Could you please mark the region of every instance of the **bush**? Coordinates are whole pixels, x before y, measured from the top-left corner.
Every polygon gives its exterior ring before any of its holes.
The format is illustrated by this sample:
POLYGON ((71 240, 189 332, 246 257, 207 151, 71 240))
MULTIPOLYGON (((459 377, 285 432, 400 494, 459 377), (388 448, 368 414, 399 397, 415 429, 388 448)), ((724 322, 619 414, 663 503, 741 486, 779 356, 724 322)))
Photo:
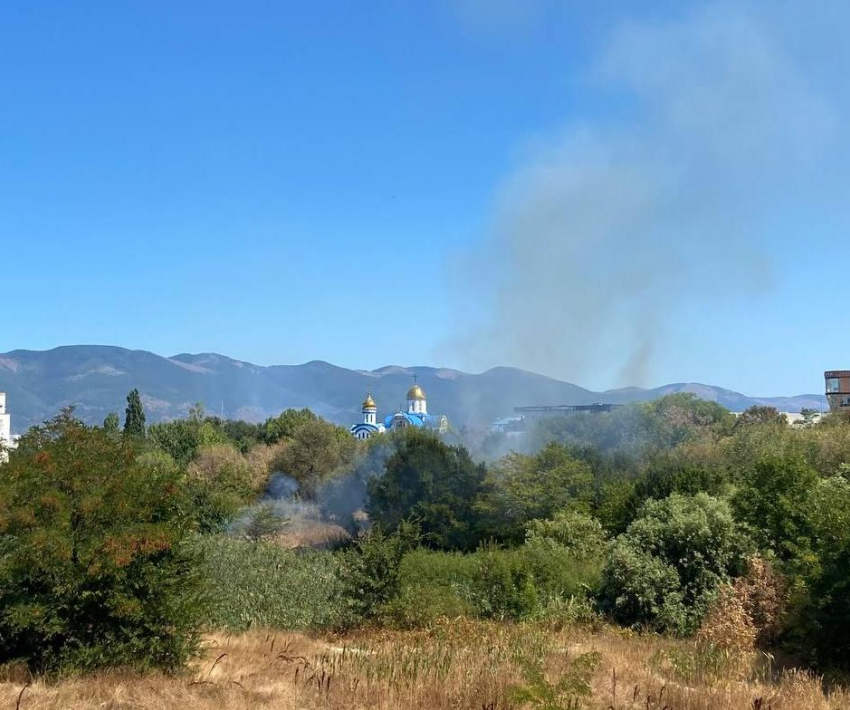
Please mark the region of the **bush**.
POLYGON ((586 617, 589 610, 588 593, 597 584, 600 562, 577 560, 564 547, 546 540, 542 546, 527 545, 514 549, 501 549, 491 546, 484 546, 474 553, 442 552, 420 549, 403 556, 399 575, 400 593, 387 607, 387 615, 396 623, 403 626, 421 626, 436 622, 439 618, 464 616, 481 618, 514 619, 553 617, 563 620, 586 617))
POLYGON ((660 631, 687 634, 697 629, 717 588, 743 569, 744 541, 727 504, 703 493, 693 496, 673 495, 662 501, 649 500, 638 517, 614 543, 602 573, 601 600, 604 609, 620 622, 632 625, 647 624, 660 631))
POLYGON ((387 534, 379 526, 375 527, 353 547, 341 554, 343 565, 344 594, 349 613, 349 621, 356 621, 383 616, 389 603, 397 597, 401 590, 401 565, 404 555, 418 544, 419 533, 416 526, 403 522, 393 534, 387 534))
POLYGON ((522 555, 490 547, 483 547, 474 557, 476 564, 475 576, 472 588, 472 600, 479 615, 484 618, 507 619, 520 619, 533 615, 539 608, 538 592, 531 569, 522 555))
POLYGON ((84 669, 118 665, 176 668, 196 649, 196 627, 201 606, 195 560, 183 543, 187 533, 185 499, 176 467, 140 462, 136 439, 115 437, 102 429, 86 427, 67 411, 45 426, 27 433, 0 477, 0 662, 18 659, 39 670, 84 669))
POLYGON ((553 518, 546 520, 533 520, 527 526, 526 543, 541 544, 545 541, 556 544, 563 548, 564 552, 577 559, 586 559, 597 558, 604 552, 606 545, 606 535, 600 523, 589 515, 575 511, 563 511, 556 514, 553 518))
POLYGON ((193 547, 203 561, 203 570, 210 597, 206 619, 207 627, 239 631, 254 627, 269 627, 285 629, 302 629, 339 626, 348 610, 343 599, 342 566, 338 557, 330 552, 296 552, 285 549, 274 543, 239 540, 222 535, 200 536, 193 541, 193 547))
POLYGON ((386 608, 387 617, 397 625, 405 627, 419 627, 431 625, 441 618, 475 617, 478 613, 472 601, 472 589, 474 585, 476 566, 473 555, 453 552, 437 552, 421 548, 412 551, 403 558, 399 573, 400 593, 386 608))
POLYGON ((570 549, 549 538, 531 539, 525 545, 511 552, 521 556, 532 573, 542 601, 548 603, 549 600, 577 597, 585 597, 598 588, 602 566, 603 554, 593 558, 576 556, 570 549))

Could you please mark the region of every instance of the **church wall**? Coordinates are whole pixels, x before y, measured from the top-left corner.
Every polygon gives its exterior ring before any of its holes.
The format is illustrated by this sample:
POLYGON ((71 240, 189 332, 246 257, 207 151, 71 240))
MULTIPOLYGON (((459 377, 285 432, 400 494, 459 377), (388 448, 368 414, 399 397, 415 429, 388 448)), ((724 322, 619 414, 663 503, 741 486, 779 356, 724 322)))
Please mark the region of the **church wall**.
MULTIPOLYGON (((11 415, 6 412, 6 394, 0 392, 0 443, 5 447, 11 447, 13 443, 11 433, 11 415)), ((0 462, 7 460, 8 453, 5 450, 0 453, 0 462)))

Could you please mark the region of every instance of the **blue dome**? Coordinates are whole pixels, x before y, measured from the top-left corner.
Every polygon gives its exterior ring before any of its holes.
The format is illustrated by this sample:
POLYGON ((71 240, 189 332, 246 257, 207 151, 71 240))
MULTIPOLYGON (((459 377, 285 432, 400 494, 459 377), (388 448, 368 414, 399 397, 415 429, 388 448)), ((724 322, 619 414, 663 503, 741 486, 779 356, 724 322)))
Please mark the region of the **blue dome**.
POLYGON ((385 418, 384 424, 386 429, 390 429, 392 425, 393 420, 400 415, 407 420, 408 424, 412 426, 419 427, 425 426, 422 417, 425 415, 421 415, 406 413, 395 413, 397 414, 390 415, 385 418))

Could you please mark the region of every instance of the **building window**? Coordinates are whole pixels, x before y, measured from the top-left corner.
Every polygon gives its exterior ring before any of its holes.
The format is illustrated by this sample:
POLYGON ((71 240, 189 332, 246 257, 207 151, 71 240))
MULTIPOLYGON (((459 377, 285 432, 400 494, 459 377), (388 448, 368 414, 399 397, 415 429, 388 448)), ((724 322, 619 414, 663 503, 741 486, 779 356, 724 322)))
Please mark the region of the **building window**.
POLYGON ((838 393, 840 390, 840 382, 839 378, 828 378, 826 381, 826 389, 827 393, 838 393))

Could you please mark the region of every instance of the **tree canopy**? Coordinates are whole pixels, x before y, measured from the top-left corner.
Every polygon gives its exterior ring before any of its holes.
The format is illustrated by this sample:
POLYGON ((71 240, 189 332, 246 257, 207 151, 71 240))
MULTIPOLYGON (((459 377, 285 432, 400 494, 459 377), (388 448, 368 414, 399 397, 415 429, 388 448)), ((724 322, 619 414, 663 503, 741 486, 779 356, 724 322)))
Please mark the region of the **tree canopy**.
POLYGON ((88 428, 65 411, 59 417, 27 433, 0 477, 0 662, 22 658, 35 669, 88 668, 111 665, 179 667, 195 647, 198 604, 193 561, 182 545, 190 525, 180 474, 174 468, 140 464, 137 438, 112 436, 102 428, 88 428))

